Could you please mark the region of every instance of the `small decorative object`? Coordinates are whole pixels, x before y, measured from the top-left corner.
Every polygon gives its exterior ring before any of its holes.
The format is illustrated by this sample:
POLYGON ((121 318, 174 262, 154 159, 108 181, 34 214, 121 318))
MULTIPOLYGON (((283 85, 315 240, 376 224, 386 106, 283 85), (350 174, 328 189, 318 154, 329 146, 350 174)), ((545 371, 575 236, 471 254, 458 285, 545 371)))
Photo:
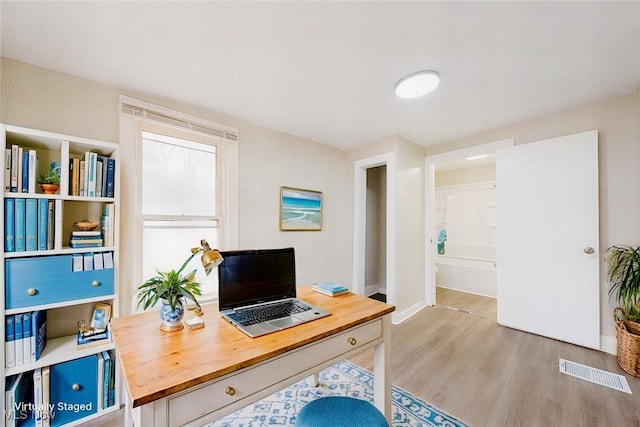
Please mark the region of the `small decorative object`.
POLYGON ((611 285, 609 295, 615 295, 617 302, 620 306, 615 308, 613 317, 616 324, 617 350, 617 360, 622 369, 634 376, 640 377, 640 247, 624 246, 612 246, 606 251, 607 277, 611 285))
POLYGON ((322 217, 323 201, 322 192, 282 186, 281 189, 280 212, 280 231, 322 231, 322 217))
POLYGON ((51 162, 49 170, 46 174, 40 174, 38 177, 38 182, 40 185, 41 189, 44 194, 54 194, 58 191, 60 183, 60 165, 56 162, 51 162))
POLYGON ((139 286, 137 290, 138 307, 142 306, 145 310, 156 305, 160 301, 162 305, 160 311, 161 324, 160 329, 164 331, 177 331, 183 329, 184 303, 189 299, 197 305, 194 314, 199 316, 203 314, 202 309, 196 297, 201 295, 201 284, 195 281, 196 269, 185 275, 181 274, 196 254, 202 252, 201 261, 207 275, 215 267, 221 263, 223 259, 219 252, 210 248, 207 242, 203 239, 200 247, 192 248, 189 256, 177 271, 173 269, 168 272, 158 271, 158 274, 139 286))
POLYGON ((98 223, 94 221, 84 220, 80 221, 78 221, 73 224, 75 227, 82 231, 89 231, 94 230, 98 227, 98 223))

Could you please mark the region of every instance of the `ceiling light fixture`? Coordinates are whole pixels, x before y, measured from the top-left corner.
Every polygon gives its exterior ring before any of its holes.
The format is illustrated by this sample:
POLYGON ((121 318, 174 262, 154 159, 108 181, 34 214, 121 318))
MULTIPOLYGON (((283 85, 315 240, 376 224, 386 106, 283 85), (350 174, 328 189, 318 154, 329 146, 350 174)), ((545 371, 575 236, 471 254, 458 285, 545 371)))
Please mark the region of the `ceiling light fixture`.
POLYGON ((406 99, 416 98, 427 94, 436 88, 440 81, 440 76, 438 72, 430 70, 426 70, 411 74, 401 79, 395 86, 395 93, 399 98, 406 99))
POLYGON ((479 154, 481 155, 477 155, 466 157, 466 160, 478 160, 484 158, 488 156, 488 154, 479 154))

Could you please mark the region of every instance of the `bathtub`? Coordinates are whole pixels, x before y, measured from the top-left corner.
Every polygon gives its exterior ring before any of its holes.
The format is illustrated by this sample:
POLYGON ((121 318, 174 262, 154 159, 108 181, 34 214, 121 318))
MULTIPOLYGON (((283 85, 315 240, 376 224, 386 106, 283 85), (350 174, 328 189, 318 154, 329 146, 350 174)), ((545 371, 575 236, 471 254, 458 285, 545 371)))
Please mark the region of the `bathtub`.
POLYGON ((436 254, 436 282, 437 286, 495 298, 497 297, 497 266, 495 256, 495 247, 490 246, 457 245, 446 242, 445 247, 445 254, 436 254))

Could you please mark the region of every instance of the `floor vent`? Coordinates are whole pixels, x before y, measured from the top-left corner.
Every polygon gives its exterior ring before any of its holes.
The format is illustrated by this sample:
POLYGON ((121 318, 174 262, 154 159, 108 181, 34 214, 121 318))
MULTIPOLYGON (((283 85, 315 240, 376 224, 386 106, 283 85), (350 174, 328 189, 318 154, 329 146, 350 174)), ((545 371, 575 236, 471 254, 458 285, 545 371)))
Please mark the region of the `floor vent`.
POLYGON ((560 372, 578 378, 617 390, 632 394, 629 384, 624 376, 577 363, 560 358, 559 361, 559 366, 560 372))

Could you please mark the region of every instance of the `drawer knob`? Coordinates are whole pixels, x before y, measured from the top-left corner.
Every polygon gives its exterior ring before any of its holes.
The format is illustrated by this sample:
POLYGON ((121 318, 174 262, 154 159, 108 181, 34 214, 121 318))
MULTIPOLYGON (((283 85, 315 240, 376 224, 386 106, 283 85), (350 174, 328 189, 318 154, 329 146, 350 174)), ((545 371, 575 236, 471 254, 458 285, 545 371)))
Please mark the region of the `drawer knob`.
POLYGON ((97 287, 100 286, 100 282, 98 280, 94 280, 93 282, 92 280, 92 285, 93 287, 97 287))
POLYGON ((231 396, 235 395, 236 391, 234 388, 229 386, 229 387, 226 388, 225 393, 231 396))
POLYGON ((350 345, 356 345, 357 341, 354 337, 349 337, 347 340, 350 345))
POLYGON ((80 389, 80 385, 77 383, 73 383, 71 387, 73 391, 79 391, 80 389))
POLYGON ((27 293, 29 296, 33 296, 36 295, 37 292, 35 288, 29 288, 28 290, 27 288, 27 293))

